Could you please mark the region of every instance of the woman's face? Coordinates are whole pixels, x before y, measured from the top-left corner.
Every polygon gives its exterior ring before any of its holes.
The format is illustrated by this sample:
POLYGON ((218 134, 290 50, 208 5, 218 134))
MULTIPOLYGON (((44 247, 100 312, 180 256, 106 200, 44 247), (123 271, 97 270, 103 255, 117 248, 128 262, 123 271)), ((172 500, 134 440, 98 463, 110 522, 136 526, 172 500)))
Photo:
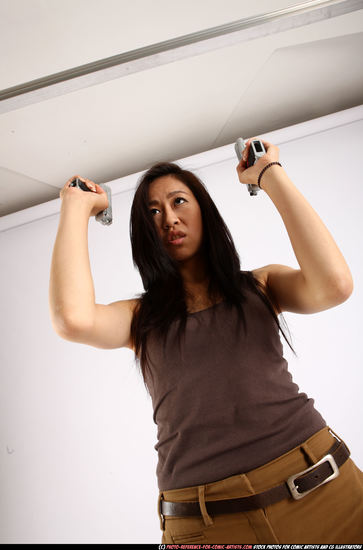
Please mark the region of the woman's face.
POLYGON ((200 251, 202 242, 203 235, 202 218, 199 204, 192 192, 185 184, 175 178, 171 175, 167 175, 156 179, 149 185, 149 207, 158 231, 160 237, 169 254, 174 258, 179 261, 190 259, 200 251), (177 239, 175 234, 181 233, 185 237, 177 239), (173 244, 170 239, 175 239, 173 244))

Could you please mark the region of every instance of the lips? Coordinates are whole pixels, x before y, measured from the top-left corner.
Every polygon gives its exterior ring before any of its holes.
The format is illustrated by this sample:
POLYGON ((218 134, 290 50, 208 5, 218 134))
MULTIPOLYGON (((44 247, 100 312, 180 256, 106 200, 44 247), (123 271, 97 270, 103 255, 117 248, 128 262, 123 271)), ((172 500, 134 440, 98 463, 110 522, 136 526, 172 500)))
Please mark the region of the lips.
POLYGON ((181 238, 187 236, 184 233, 180 232, 171 232, 168 236, 168 242, 172 242, 173 241, 181 238))

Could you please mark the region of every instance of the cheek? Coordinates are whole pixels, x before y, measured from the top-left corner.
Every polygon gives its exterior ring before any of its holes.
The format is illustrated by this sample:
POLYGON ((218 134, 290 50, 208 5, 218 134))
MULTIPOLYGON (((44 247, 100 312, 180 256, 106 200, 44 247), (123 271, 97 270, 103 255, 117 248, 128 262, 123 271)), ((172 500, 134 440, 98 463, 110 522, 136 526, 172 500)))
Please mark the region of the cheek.
POLYGON ((155 229, 155 231, 160 240, 163 241, 163 234, 161 224, 159 223, 158 222, 156 218, 153 218, 153 222, 155 229))
POLYGON ((203 225, 202 220, 200 215, 199 215, 196 220, 196 229, 199 236, 202 237, 203 231, 203 225))
POLYGON ((152 221, 155 227, 156 231, 160 236, 161 232, 161 224, 160 217, 156 216, 154 217, 153 217, 152 221))

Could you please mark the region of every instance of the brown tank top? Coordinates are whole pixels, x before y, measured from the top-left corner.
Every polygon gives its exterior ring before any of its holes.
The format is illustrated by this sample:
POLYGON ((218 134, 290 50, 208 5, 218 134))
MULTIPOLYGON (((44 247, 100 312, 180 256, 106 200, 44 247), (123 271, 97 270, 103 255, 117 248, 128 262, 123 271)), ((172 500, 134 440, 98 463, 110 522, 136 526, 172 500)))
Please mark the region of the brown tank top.
POLYGON ((178 322, 172 322, 164 349, 163 340, 150 334, 148 341, 149 366, 153 376, 146 374, 146 382, 152 398, 154 421, 157 425, 157 443, 155 447, 158 453, 157 477, 159 490, 169 490, 212 482, 256 468, 290 450, 324 427, 326 422, 314 407, 314 401, 299 390, 288 370, 277 325, 262 298, 246 287, 247 300, 243 305, 247 326, 247 337, 242 323, 237 331, 238 311, 223 301, 207 309, 188 315, 185 337, 179 349, 177 335, 178 322))

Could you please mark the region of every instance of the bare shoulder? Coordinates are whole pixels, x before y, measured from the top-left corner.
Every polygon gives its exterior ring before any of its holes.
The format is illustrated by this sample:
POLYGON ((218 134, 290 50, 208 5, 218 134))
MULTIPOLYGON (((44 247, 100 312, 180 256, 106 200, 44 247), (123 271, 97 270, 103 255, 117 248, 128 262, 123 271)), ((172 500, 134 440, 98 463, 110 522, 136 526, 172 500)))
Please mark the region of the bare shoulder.
POLYGON ((267 282, 268 274, 268 266, 264 266, 264 267, 253 269, 255 270, 251 270, 251 271, 253 275, 258 281, 264 285, 262 286, 266 286, 267 282))
POLYGON ((271 266, 271 264, 252 270, 251 271, 253 275, 262 285, 262 289, 261 289, 264 293, 271 301, 275 312, 277 317, 282 311, 278 303, 273 298, 269 289, 268 284, 269 271, 271 266))

